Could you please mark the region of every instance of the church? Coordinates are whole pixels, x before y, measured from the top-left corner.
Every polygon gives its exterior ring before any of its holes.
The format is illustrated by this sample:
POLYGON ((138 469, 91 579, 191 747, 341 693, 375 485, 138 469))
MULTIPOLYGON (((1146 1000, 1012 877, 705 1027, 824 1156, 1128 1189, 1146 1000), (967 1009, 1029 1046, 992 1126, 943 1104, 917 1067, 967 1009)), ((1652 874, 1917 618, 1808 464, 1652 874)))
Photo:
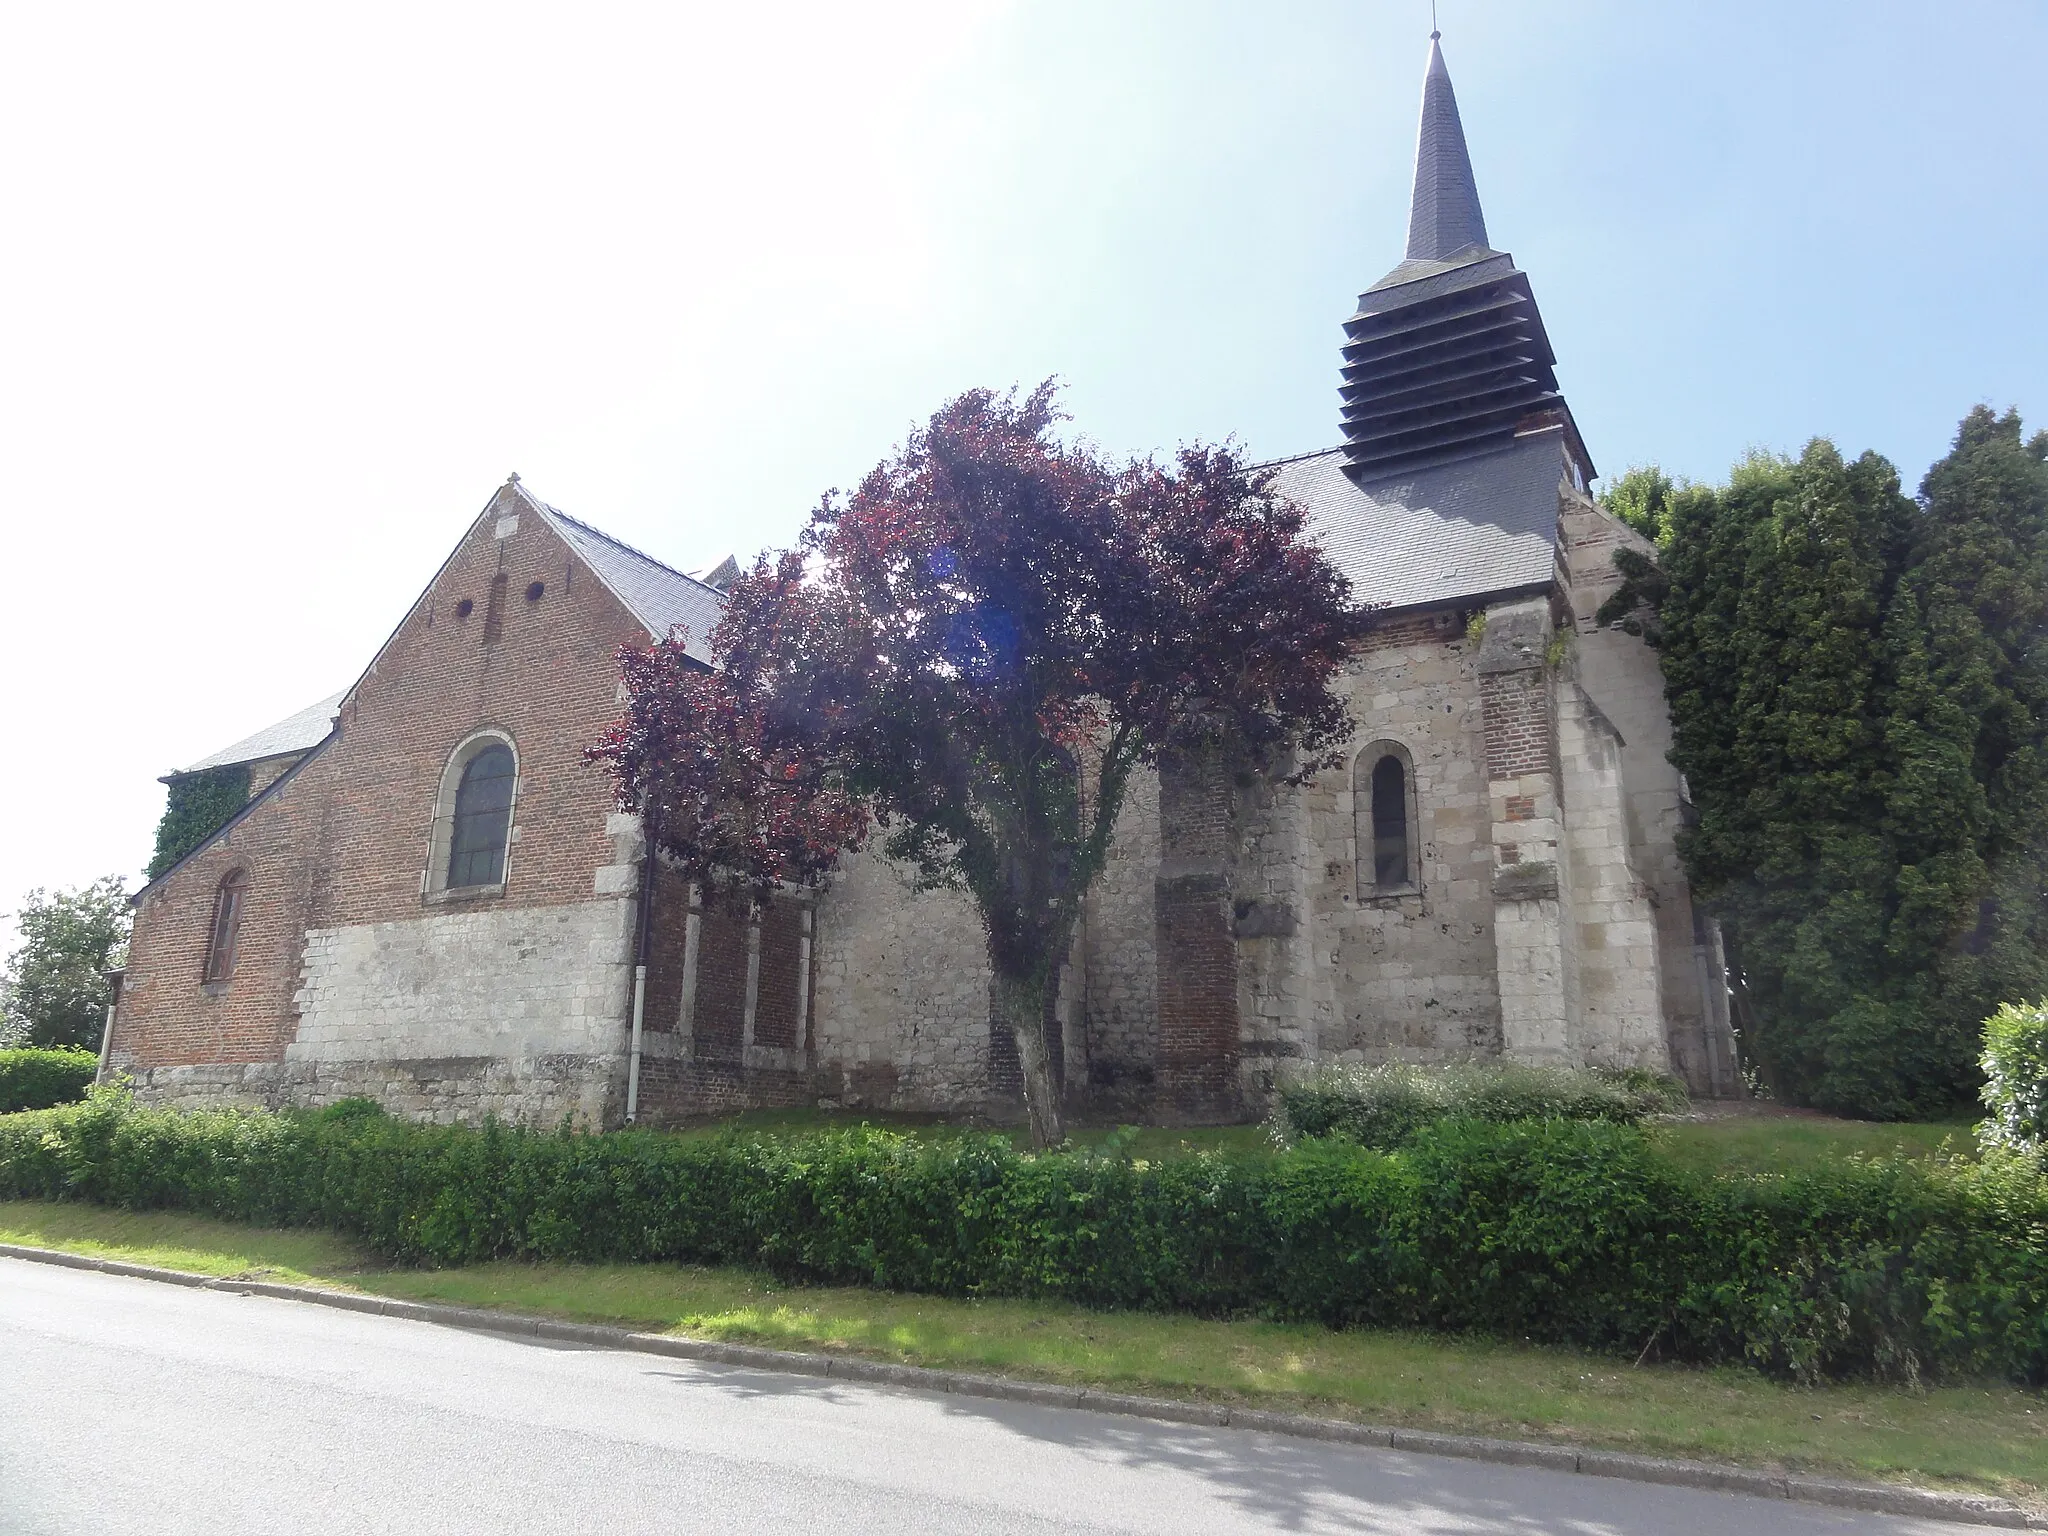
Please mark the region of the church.
MULTIPOLYGON (((1298 788, 1179 770, 1135 782, 1062 977, 1057 1060, 1071 1113, 1168 1122, 1231 1121, 1263 1114, 1275 1084, 1318 1063, 1506 1059, 1670 1070, 1706 1097, 1740 1091, 1718 934, 1689 893, 1676 845, 1688 813, 1654 653, 1593 616, 1619 583, 1613 551, 1649 547, 1590 497, 1595 468, 1564 397, 1529 278, 1489 241, 1451 82, 1432 34, 1405 254, 1343 321, 1338 443, 1271 466, 1273 490, 1305 508, 1315 537, 1381 619, 1338 681, 1357 725, 1349 766, 1298 788)), ((108 1028, 105 1063, 157 1104, 315 1106, 362 1094, 413 1118, 605 1127, 798 1104, 1013 1118, 1022 1099, 1014 1042, 991 1032, 982 932, 966 897, 922 891, 877 851, 852 855, 821 894, 780 898, 745 916, 700 904, 614 805, 609 779, 582 756, 620 711, 617 651, 682 631, 701 656, 734 565, 685 574, 550 505, 514 477, 492 496, 351 687, 184 770, 247 772, 247 803, 135 896, 134 936, 108 1028)))

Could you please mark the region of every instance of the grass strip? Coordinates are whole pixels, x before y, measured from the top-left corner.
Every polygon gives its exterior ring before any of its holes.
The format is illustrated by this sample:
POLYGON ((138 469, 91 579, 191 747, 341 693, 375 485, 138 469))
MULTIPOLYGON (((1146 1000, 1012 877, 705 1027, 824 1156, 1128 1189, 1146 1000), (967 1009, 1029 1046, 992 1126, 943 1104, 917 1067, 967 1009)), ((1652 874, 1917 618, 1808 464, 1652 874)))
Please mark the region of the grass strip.
POLYGON ((1638 1366, 1564 1349, 1418 1335, 1094 1311, 1051 1303, 952 1299, 848 1288, 789 1286, 754 1272, 686 1266, 495 1263, 445 1270, 389 1269, 334 1234, 260 1229, 172 1213, 131 1213, 80 1205, 0 1200, 0 1240, 219 1275, 345 1287, 397 1298, 482 1307, 792 1349, 836 1351, 872 1358, 1167 1396, 1191 1397, 1463 1433, 1556 1440, 1596 1447, 1993 1492, 2039 1507, 2048 1488, 2048 1397, 1998 1384, 1913 1391, 1855 1384, 1806 1390, 1740 1369, 1638 1366))

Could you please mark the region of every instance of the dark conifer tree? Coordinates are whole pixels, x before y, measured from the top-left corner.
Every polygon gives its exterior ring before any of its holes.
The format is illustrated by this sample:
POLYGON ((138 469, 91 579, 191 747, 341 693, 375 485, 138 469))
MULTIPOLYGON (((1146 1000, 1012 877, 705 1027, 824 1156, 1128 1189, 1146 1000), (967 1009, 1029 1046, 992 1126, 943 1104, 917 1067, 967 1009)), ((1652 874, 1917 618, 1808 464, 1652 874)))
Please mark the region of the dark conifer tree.
POLYGON ((1977 410, 1963 424, 1952 452, 1925 477, 1919 507, 1902 495, 1892 466, 1873 454, 1850 463, 1818 441, 1796 462, 1756 456, 1738 467, 1726 489, 1686 487, 1662 498, 1659 570, 1640 560, 1602 622, 1632 617, 1661 649, 1676 745, 1698 815, 1682 846, 1696 891, 1723 922, 1747 1057, 1782 1098, 1849 1113, 1890 1118, 1952 1109, 1973 1097, 1980 1021, 2000 1003, 2048 993, 2048 485, 2048 437, 2023 444, 2018 417, 1977 410))
POLYGON ((1886 605, 1914 515, 1891 467, 1873 454, 1847 464, 1831 444, 1815 441, 1796 462, 1757 456, 1739 467, 1724 492, 1683 494, 1672 503, 1664 627, 1677 763, 1687 776, 1700 817, 1684 844, 1694 881, 1724 922, 1750 1058, 1782 1095, 1850 1108, 1832 1084, 1841 1032, 1857 1038, 1878 1026, 1863 1006, 1882 999, 1883 954, 1894 864, 1883 831, 1885 722, 1889 690, 1882 637, 1886 605))
POLYGON ((1981 1021, 2000 1005, 2048 994, 2048 463, 2048 434, 2023 443, 2021 419, 1979 406, 1961 423, 1952 451, 1929 470, 1921 485, 1922 514, 1888 627, 1900 683, 1888 735, 1895 769, 1886 820, 1900 853, 1900 899, 1889 946, 1894 963, 1932 978, 1926 1025, 1944 1044, 1952 1079, 1971 1082, 1981 1021))

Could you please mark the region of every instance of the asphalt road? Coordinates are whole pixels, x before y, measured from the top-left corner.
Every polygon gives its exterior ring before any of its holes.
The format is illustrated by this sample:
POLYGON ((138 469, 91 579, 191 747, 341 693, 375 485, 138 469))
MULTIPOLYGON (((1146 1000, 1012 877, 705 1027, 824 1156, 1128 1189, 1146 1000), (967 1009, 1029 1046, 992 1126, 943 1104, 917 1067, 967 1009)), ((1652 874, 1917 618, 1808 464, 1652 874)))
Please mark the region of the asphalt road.
POLYGON ((1731 1496, 1026 1405, 980 1401, 558 1345, 0 1259, 0 1532, 52 1536, 138 1532, 561 1533, 1101 1532, 1221 1535, 1260 1531, 1597 1536, 1621 1531, 1746 1536, 1843 1532, 1953 1536, 1964 1528, 1731 1496))

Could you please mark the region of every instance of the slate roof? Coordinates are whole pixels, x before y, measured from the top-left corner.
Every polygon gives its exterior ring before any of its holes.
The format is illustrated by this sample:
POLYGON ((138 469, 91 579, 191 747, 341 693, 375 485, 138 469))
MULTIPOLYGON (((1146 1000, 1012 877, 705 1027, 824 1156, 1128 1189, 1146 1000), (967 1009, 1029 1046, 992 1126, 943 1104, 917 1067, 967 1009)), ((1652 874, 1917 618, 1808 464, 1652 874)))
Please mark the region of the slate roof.
POLYGON ((166 777, 172 778, 213 768, 250 763, 273 757, 309 751, 329 735, 346 691, 332 695, 205 757, 166 777))
POLYGON ((1404 260, 1359 297, 1358 314, 1371 315, 1386 309, 1444 296, 1501 277, 1516 270, 1509 254, 1482 249, 1472 249, 1446 260, 1404 260))
POLYGON ((686 630, 686 653, 710 664, 709 635, 722 614, 723 596, 717 589, 674 569, 529 495, 529 499, 571 548, 655 638, 664 638, 678 624, 686 630))
POLYGON ((1433 32, 1423 94, 1406 260, 1411 261, 1443 261, 1469 248, 1487 249, 1487 234, 1457 103, 1439 43, 1439 34, 1433 32))
POLYGON ((1352 583, 1356 601, 1399 609, 1544 586, 1553 580, 1557 523, 1566 464, 1563 427, 1554 426, 1513 439, 1498 449, 1360 485, 1345 474, 1345 449, 1335 448, 1275 463, 1274 488, 1307 510, 1309 532, 1352 583))

